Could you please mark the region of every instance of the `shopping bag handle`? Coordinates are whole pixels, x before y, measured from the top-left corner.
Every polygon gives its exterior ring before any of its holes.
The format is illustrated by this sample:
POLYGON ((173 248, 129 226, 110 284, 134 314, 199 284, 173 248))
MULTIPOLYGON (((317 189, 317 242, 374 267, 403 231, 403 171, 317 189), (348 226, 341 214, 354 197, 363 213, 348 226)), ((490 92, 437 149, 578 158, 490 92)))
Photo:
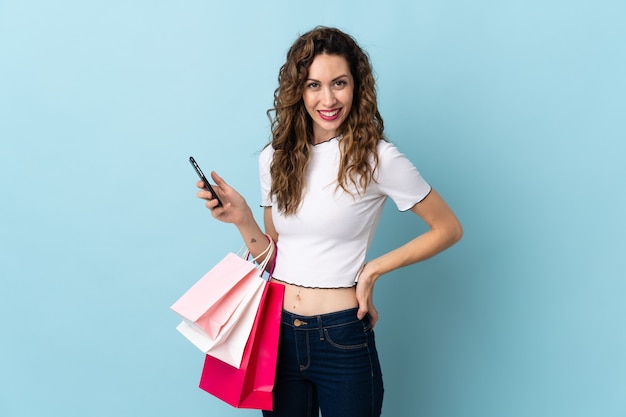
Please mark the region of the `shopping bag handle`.
MULTIPOLYGON (((257 267, 261 272, 261 277, 266 270, 269 261, 273 259, 273 261, 269 271, 267 280, 271 279, 275 265, 275 260, 274 253, 277 249, 276 244, 272 238, 269 234, 264 234, 268 240, 268 245, 265 250, 251 260, 255 263, 259 259, 265 255, 263 262, 259 263, 257 267)), ((246 261, 250 256, 250 251, 247 249, 243 257, 246 261)), ((240 250, 239 253, 247 246, 244 244, 240 250)))

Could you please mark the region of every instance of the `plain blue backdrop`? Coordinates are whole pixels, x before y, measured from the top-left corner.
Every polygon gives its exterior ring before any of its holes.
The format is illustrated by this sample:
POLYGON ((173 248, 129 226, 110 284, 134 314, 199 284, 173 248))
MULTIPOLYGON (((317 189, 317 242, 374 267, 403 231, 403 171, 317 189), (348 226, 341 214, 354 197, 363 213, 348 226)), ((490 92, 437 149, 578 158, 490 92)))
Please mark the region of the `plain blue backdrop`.
MULTIPOLYGON (((256 207, 260 199, 256 155, 269 138, 268 109, 286 51, 298 35, 319 24, 336 26, 354 35, 371 56, 378 80, 380 106, 389 136, 448 201, 464 224, 465 236, 459 245, 431 260, 389 274, 377 284, 376 300, 381 316, 376 332, 387 389, 383 416, 474 417, 626 417, 626 197, 626 6, 623 0, 433 1, 246 2, 242 1, 0 1, 0 332, 0 417, 65 416, 253 416, 259 412, 232 409, 197 388, 203 355, 174 330, 178 320, 168 307, 228 250, 237 251, 242 243, 234 228, 215 222, 195 195, 195 176, 186 159, 193 154, 207 171, 215 169, 256 207)), ((371 256, 397 247, 425 228, 413 215, 398 213, 390 203, 385 210, 371 256)))

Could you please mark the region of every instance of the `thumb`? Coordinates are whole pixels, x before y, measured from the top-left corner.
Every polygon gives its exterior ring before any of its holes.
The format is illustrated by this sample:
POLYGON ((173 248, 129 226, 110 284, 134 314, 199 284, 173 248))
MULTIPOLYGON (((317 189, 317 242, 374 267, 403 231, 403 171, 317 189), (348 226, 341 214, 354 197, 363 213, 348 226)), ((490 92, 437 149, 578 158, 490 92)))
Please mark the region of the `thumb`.
POLYGON ((368 306, 366 301, 359 301, 359 307, 357 313, 357 318, 360 320, 362 320, 368 312, 368 306))
POLYGON ((211 173, 211 177, 217 186, 222 187, 228 187, 228 185, 222 177, 218 175, 215 171, 212 171, 211 173))

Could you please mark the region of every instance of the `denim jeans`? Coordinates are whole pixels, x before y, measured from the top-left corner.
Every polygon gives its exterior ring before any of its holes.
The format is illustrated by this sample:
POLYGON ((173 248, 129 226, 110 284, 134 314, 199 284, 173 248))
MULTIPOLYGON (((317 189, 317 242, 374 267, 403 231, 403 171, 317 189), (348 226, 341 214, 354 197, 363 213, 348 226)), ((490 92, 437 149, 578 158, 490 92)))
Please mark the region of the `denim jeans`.
POLYGON ((323 417, 380 417, 383 397, 383 387, 382 376, 373 333, 368 315, 361 321, 356 316, 357 308, 348 310, 316 316, 301 316, 283 310, 279 349, 276 382, 274 389, 274 412, 263 411, 263 417, 318 417, 320 409, 323 417))

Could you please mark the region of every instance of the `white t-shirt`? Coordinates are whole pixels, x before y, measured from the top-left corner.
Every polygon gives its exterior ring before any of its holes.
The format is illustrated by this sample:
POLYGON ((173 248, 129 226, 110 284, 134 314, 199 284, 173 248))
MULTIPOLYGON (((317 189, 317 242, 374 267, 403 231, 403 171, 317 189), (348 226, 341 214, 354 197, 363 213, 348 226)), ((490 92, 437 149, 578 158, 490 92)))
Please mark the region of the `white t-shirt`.
POLYGON ((333 139, 312 147, 312 157, 305 174, 305 188, 301 205, 295 215, 286 216, 279 212, 274 195, 270 196, 271 183, 270 166, 275 149, 268 145, 260 154, 259 162, 262 197, 262 206, 271 206, 273 223, 279 236, 277 258, 273 276, 278 280, 305 287, 330 288, 353 287, 364 263, 387 197, 391 197, 400 211, 407 211, 427 196, 431 189, 430 185, 422 178, 413 164, 391 143, 380 141, 377 148, 379 164, 372 181, 363 195, 358 194, 353 184, 347 183, 352 195, 337 187, 337 177, 340 160, 340 139, 333 139))

